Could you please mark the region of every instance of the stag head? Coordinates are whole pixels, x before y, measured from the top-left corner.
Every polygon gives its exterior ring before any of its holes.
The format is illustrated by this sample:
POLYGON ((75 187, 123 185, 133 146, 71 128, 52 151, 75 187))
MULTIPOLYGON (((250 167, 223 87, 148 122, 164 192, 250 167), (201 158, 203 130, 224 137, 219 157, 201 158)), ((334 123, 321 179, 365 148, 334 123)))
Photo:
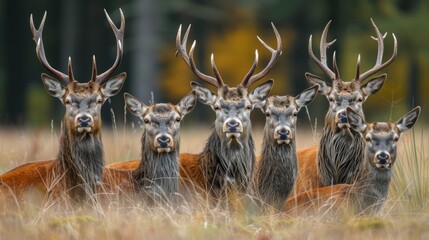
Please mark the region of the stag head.
POLYGON ((351 108, 347 108, 347 114, 349 121, 350 127, 362 134, 362 135, 366 141, 366 158, 370 160, 370 164, 374 167, 380 170, 389 170, 395 161, 397 152, 397 144, 402 133, 411 129, 415 124, 421 112, 421 108, 418 106, 413 109, 395 122, 379 122, 367 123, 358 113, 354 112, 351 108))
POLYGON ((235 87, 230 87, 225 84, 216 66, 213 53, 211 56, 211 66, 215 77, 207 75, 199 71, 196 67, 193 57, 196 41, 193 42, 188 55, 186 48, 191 25, 189 26, 182 40, 181 37, 181 25, 177 34, 176 43, 177 53, 181 56, 197 77, 217 88, 217 95, 209 89, 195 82, 191 82, 191 86, 198 94, 198 98, 201 103, 208 105, 215 111, 216 115, 215 127, 218 135, 223 138, 238 140, 242 137, 248 135, 250 128, 250 112, 257 106, 261 107, 271 90, 273 84, 273 80, 269 80, 262 84, 256 87, 253 91, 249 93, 248 88, 254 83, 258 81, 268 74, 281 54, 281 38, 273 23, 272 26, 277 39, 277 48, 273 49, 258 37, 259 41, 270 51, 272 55, 268 64, 261 72, 254 74, 258 61, 258 50, 255 51, 255 58, 252 66, 240 84, 235 87))
POLYGON ((137 98, 127 93, 124 94, 125 102, 128 110, 134 115, 140 118, 144 123, 144 130, 142 138, 142 145, 149 146, 152 151, 160 153, 168 153, 177 149, 179 149, 180 137, 180 124, 184 116, 194 109, 197 99, 197 92, 192 91, 180 100, 181 101, 176 105, 169 103, 154 103, 151 105, 147 105, 137 98))
POLYGON ((120 11, 121 19, 121 24, 119 30, 115 25, 110 18, 106 10, 104 10, 107 19, 116 37, 117 47, 117 54, 116 59, 112 67, 100 75, 97 74, 97 70, 95 56, 93 56, 92 76, 88 83, 79 83, 74 77, 71 58, 69 56, 68 65, 68 75, 65 74, 51 67, 46 57, 43 43, 42 34, 47 14, 46 11, 41 22, 39 29, 35 28, 32 15, 30 17, 30 25, 33 36, 36 43, 36 53, 38 58, 41 63, 54 77, 44 73, 41 74, 42 81, 49 94, 60 99, 66 109, 64 123, 73 134, 91 134, 98 133, 101 127, 101 119, 100 117, 101 107, 108 98, 117 94, 121 89, 126 77, 126 73, 122 73, 116 76, 110 77, 118 67, 122 59, 123 47, 123 37, 125 26, 125 20, 121 9, 120 11))
POLYGON ((305 90, 301 93, 295 97, 289 96, 270 96, 266 101, 265 105, 261 109, 266 116, 265 133, 268 134, 269 139, 273 139, 278 144, 288 144, 293 141, 296 130, 297 115, 301 108, 311 103, 317 94, 318 88, 317 84, 305 90))
POLYGON ((310 85, 319 85, 319 93, 326 96, 330 105, 328 113, 326 117, 327 122, 338 128, 349 128, 346 112, 348 106, 358 113, 363 117, 362 105, 370 95, 374 94, 380 90, 388 76, 384 74, 373 78, 364 83, 366 79, 383 69, 393 62, 397 54, 397 41, 395 35, 392 33, 394 44, 392 57, 382 64, 383 59, 384 45, 383 41, 387 34, 382 35, 372 19, 371 20, 372 24, 376 33, 376 37, 371 37, 378 42, 378 50, 377 59, 374 67, 361 74, 360 71, 360 54, 358 57, 355 78, 348 82, 342 80, 337 66, 335 52, 333 54, 333 62, 334 72, 327 66, 327 57, 326 52, 329 47, 334 44, 336 40, 327 43, 327 37, 329 28, 331 21, 328 22, 322 34, 320 42, 320 61, 314 54, 312 48, 312 36, 310 36, 308 50, 311 58, 331 80, 331 83, 328 83, 322 78, 307 72, 305 75, 310 85))

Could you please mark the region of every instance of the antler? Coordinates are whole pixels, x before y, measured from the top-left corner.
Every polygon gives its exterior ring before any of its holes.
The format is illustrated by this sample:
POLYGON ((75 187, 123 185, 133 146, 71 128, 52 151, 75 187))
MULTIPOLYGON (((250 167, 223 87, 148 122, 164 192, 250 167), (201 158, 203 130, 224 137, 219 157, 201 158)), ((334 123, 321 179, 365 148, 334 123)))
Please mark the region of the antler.
POLYGON ((99 75, 97 75, 97 70, 95 56, 93 56, 93 64, 91 81, 96 82, 100 84, 103 84, 113 73, 119 66, 122 60, 123 50, 123 42, 125 26, 125 20, 124 15, 121 9, 122 8, 119 9, 120 13, 121 21, 120 28, 118 29, 109 16, 105 8, 104 10, 105 14, 108 21, 115 35, 116 40, 117 44, 117 52, 116 59, 112 67, 103 73, 99 75))
POLYGON ((257 37, 264 47, 268 49, 272 54, 271 58, 269 62, 265 68, 260 72, 259 73, 252 76, 255 70, 258 63, 258 52, 259 51, 255 50, 255 58, 252 66, 249 71, 245 76, 241 84, 241 86, 248 88, 249 87, 255 82, 261 79, 270 72, 270 71, 276 62, 278 58, 282 53, 282 44, 280 35, 277 30, 274 24, 271 22, 272 27, 276 36, 277 42, 277 47, 275 50, 266 44, 261 38, 257 37))
POLYGON ((33 39, 36 43, 36 54, 41 64, 49 71, 53 74, 60 80, 62 80, 67 83, 74 82, 75 80, 72 73, 71 61, 70 57, 69 60, 68 65, 69 75, 67 75, 53 68, 46 59, 44 47, 42 35, 47 14, 46 10, 43 17, 43 18, 38 29, 35 28, 32 13, 30 16, 30 27, 33 35, 33 39))
MULTIPOLYGON (((326 50, 332 45, 336 42, 336 39, 330 42, 326 42, 328 32, 330 24, 331 24, 332 20, 330 20, 325 27, 322 34, 320 42, 320 56, 321 60, 317 59, 313 52, 312 45, 312 35, 310 35, 308 47, 309 54, 310 56, 313 60, 321 69, 324 72, 333 80, 335 80, 336 76, 340 76, 338 71, 336 67, 335 69, 336 73, 335 73, 328 67, 327 62, 326 50)), ((333 62, 334 66, 336 66, 336 62, 333 62)))
POLYGON ((178 53, 179 54, 197 77, 206 82, 218 88, 219 88, 225 85, 220 75, 215 63, 213 53, 211 56, 211 63, 212 67, 215 77, 210 76, 205 74, 201 72, 196 68, 193 56, 194 49, 196 44, 195 39, 191 47, 188 55, 186 48, 188 38, 191 26, 190 24, 181 40, 181 31, 182 25, 180 25, 177 33, 176 40, 176 57, 178 53))
POLYGON ((355 80, 359 82, 361 82, 367 78, 381 70, 391 64, 395 58, 397 54, 397 40, 395 35, 393 32, 392 34, 394 42, 393 53, 389 60, 388 60, 384 63, 382 63, 383 54, 384 48, 384 43, 383 41, 386 36, 386 34, 382 35, 374 22, 372 18, 371 17, 371 22, 375 30, 377 37, 377 38, 371 37, 378 42, 378 50, 377 59, 375 64, 374 67, 362 74, 358 73, 360 72, 360 56, 358 56, 356 75, 355 80))

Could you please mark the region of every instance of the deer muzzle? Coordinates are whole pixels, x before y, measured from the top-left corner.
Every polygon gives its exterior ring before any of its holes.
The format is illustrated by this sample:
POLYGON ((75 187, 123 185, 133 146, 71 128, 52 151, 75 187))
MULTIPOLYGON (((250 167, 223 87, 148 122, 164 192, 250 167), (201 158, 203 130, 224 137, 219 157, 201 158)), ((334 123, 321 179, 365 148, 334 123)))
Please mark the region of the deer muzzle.
POLYGON ((274 138, 278 144, 289 144, 292 139, 292 133, 289 127, 287 126, 277 126, 274 131, 274 138))
POLYGON ((391 163, 391 158, 389 153, 385 151, 378 151, 375 155, 374 160, 376 167, 382 169, 387 169, 390 167, 391 163))
POLYGON ((337 124, 339 128, 348 128, 350 127, 345 109, 337 112, 336 119, 335 118, 336 124, 337 124))
POLYGON ((223 126, 223 132, 227 134, 225 135, 229 138, 234 137, 238 138, 239 137, 243 131, 243 127, 241 121, 237 118, 228 118, 225 122, 223 126))
POLYGON ((79 113, 75 118, 75 126, 77 129, 79 133, 87 132, 88 133, 92 131, 94 124, 94 122, 92 116, 86 113, 79 113))
POLYGON ((174 147, 174 141, 170 134, 158 134, 155 138, 154 145, 158 152, 159 153, 167 152, 165 153, 167 153, 171 151, 174 147))

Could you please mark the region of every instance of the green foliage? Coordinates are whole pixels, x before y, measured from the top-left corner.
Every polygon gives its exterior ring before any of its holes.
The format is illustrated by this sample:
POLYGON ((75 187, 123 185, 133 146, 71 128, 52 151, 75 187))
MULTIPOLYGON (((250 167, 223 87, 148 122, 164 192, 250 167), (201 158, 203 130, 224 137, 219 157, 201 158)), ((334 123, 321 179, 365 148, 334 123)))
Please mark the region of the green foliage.
POLYGON ((26 107, 27 111, 26 122, 31 126, 39 126, 48 124, 53 117, 51 111, 52 100, 50 96, 46 93, 45 89, 41 86, 37 86, 34 84, 27 89, 26 100, 26 107))

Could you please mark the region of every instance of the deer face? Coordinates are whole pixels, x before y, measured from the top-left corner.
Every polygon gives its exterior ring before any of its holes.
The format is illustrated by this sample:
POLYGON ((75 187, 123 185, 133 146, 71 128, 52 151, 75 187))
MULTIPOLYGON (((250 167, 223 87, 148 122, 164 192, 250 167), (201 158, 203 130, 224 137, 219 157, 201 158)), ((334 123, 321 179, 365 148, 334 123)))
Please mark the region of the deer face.
POLYGON ((42 35, 47 14, 46 11, 38 29, 35 28, 32 14, 30 17, 30 26, 36 45, 36 53, 38 58, 41 63, 55 78, 43 73, 41 77, 46 90, 53 96, 59 98, 66 108, 64 123, 73 135, 78 134, 91 134, 96 133, 100 130, 101 124, 100 112, 102 104, 110 97, 115 95, 121 90, 127 73, 122 73, 114 77, 111 77, 113 73, 119 66, 122 59, 123 47, 123 38, 125 27, 125 19, 121 9, 119 9, 121 18, 120 28, 118 29, 110 18, 105 9, 105 15, 112 29, 116 39, 117 49, 116 59, 113 65, 106 71, 98 75, 97 70, 95 56, 93 56, 92 75, 91 80, 86 83, 80 83, 76 81, 73 74, 71 58, 69 56, 68 65, 68 74, 63 73, 52 67, 46 59, 42 35), (68 84, 64 87, 61 82, 68 84))
POLYGON ((197 77, 217 88, 217 95, 213 93, 208 89, 195 82, 191 82, 192 88, 197 91, 199 100, 204 104, 211 106, 216 113, 216 117, 215 126, 217 134, 222 138, 233 139, 238 139, 243 135, 248 135, 250 126, 250 113, 257 104, 262 106, 272 87, 273 81, 270 80, 257 87, 248 95, 248 89, 254 83, 260 80, 268 74, 282 52, 281 42, 281 38, 273 23, 272 25, 277 41, 277 48, 273 49, 258 37, 259 41, 271 52, 271 58, 267 65, 261 72, 254 74, 256 68, 258 63, 258 50, 255 51, 255 58, 252 66, 241 82, 237 87, 230 88, 224 82, 216 66, 213 53, 211 56, 211 63, 214 76, 210 76, 200 72, 196 66, 193 58, 193 54, 196 43, 194 40, 188 55, 186 48, 188 38, 190 30, 190 25, 182 39, 181 26, 179 27, 176 39, 177 54, 179 54, 197 77))
POLYGON ((358 58, 355 78, 349 82, 344 82, 340 76, 336 61, 335 51, 333 55, 333 71, 328 67, 327 60, 327 48, 334 44, 335 40, 328 42, 327 39, 328 32, 331 21, 328 22, 322 34, 320 42, 320 60, 314 55, 312 47, 312 35, 309 39, 308 51, 311 58, 332 81, 329 85, 321 77, 308 73, 304 74, 311 85, 319 85, 319 93, 325 95, 330 103, 330 107, 327 114, 326 119, 328 125, 342 129, 349 127, 347 116, 345 111, 348 106, 363 117, 362 105, 366 100, 368 96, 377 92, 383 85, 386 79, 386 74, 373 78, 363 85, 361 84, 368 78, 386 67, 393 62, 397 54, 397 40, 393 33, 394 46, 392 56, 383 64, 384 38, 372 19, 371 19, 376 35, 373 39, 377 41, 378 47, 377 59, 374 67, 363 73, 360 72, 360 54, 358 58))
POLYGON ((348 107, 363 116, 362 104, 365 102, 369 95, 371 95, 379 91, 383 85, 387 77, 385 74, 370 80, 362 87, 359 81, 353 80, 349 82, 345 82, 340 79, 337 79, 332 82, 332 86, 329 86, 324 80, 317 76, 307 73, 306 76, 310 84, 319 86, 319 93, 326 96, 329 102, 329 108, 326 119, 339 128, 348 128, 349 126, 346 111, 348 107))
POLYGON ((392 122, 382 122, 366 123, 360 115, 355 112, 350 108, 347 109, 347 114, 349 118, 349 122, 351 127, 362 134, 366 141, 366 147, 367 157, 369 160, 371 165, 381 170, 388 170, 395 162, 397 151, 397 144, 402 133, 409 130, 413 127, 417 120, 421 110, 420 107, 416 107, 394 123, 392 122))
POLYGON ((124 96, 127 108, 132 114, 141 118, 144 123, 144 128, 142 144, 149 147, 152 151, 160 153, 168 153, 178 148, 180 139, 179 129, 180 131, 180 124, 184 116, 192 110, 196 103, 197 95, 195 91, 193 91, 187 95, 176 105, 169 103, 156 103, 149 106, 145 105, 142 101, 127 93, 124 96))
POLYGON ((318 86, 313 86, 295 97, 289 96, 272 96, 267 99, 265 104, 261 110, 266 115, 266 119, 265 130, 272 139, 278 144, 288 144, 293 141, 296 128, 297 115, 300 109, 310 103, 314 98, 317 94, 318 86))
POLYGON ((95 82, 79 83, 76 81, 71 82, 65 87, 56 79, 42 73, 42 80, 47 91, 51 95, 60 99, 66 109, 64 123, 73 134, 86 134, 97 133, 101 127, 101 119, 100 115, 102 106, 108 98, 117 94, 121 90, 127 74, 123 73, 107 81, 101 85, 95 82))
POLYGON ((199 101, 210 106, 215 111, 216 115, 215 127, 218 134, 220 136, 226 137, 228 139, 239 139, 242 134, 247 135, 250 130, 250 114, 254 107, 262 105, 267 97, 273 85, 273 81, 271 80, 257 87, 249 94, 247 92, 247 88, 240 86, 233 88, 231 88, 225 85, 219 88, 217 95, 212 92, 208 89, 194 82, 191 83, 192 88, 197 91, 199 101))

